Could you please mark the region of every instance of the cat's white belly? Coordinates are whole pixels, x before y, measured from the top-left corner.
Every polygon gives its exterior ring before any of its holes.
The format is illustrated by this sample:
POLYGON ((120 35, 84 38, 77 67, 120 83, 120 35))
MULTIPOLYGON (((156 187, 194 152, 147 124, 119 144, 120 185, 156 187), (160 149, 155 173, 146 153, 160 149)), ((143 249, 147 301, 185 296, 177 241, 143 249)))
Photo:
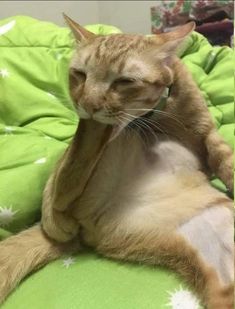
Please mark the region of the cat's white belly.
POLYGON ((86 190, 80 202, 81 206, 76 211, 76 216, 86 231, 89 239, 95 238, 95 235, 89 235, 89 230, 94 232, 96 226, 100 225, 105 226, 105 220, 117 223, 121 220, 124 227, 132 226, 133 229, 142 229, 143 225, 148 226, 150 233, 152 229, 161 231, 163 226, 165 231, 169 228, 170 231, 189 218, 203 207, 203 202, 205 198, 210 196, 212 190, 218 192, 206 184, 205 176, 199 171, 200 167, 199 161, 193 153, 178 143, 168 140, 162 140, 157 142, 147 151, 136 137, 134 140, 125 140, 118 139, 111 144, 105 152, 94 176, 86 190), (188 206, 184 207, 187 202, 188 206))
POLYGON ((234 279, 234 253, 233 230, 233 215, 232 211, 226 207, 215 206, 204 210, 199 214, 183 224, 178 230, 179 233, 184 236, 195 249, 199 252, 201 256, 208 264, 216 269, 219 275, 221 281, 225 284, 231 284, 234 279))
POLYGON ((133 198, 139 193, 154 187, 156 193, 163 195, 163 188, 169 187, 171 181, 175 181, 175 177, 182 173, 194 174, 200 169, 200 165, 199 161, 193 153, 178 143, 168 140, 162 140, 157 142, 147 150, 136 136, 132 141, 124 137, 112 142, 105 152, 98 166, 97 170, 90 183, 84 196, 84 200, 94 197, 98 203, 104 204, 104 200, 109 201, 112 197, 112 200, 119 199, 123 196, 133 198))

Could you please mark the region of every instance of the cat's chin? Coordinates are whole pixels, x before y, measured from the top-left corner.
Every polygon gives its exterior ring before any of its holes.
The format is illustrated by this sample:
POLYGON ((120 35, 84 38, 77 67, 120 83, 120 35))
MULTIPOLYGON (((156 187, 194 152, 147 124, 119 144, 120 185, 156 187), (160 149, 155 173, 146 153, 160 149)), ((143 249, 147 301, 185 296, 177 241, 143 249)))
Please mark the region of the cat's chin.
POLYGON ((113 128, 111 135, 108 142, 110 142, 114 140, 122 131, 128 124, 129 123, 122 124, 118 123, 116 119, 109 118, 103 117, 97 116, 99 115, 94 115, 91 117, 90 115, 86 114, 78 114, 80 119, 89 120, 94 120, 102 124, 107 125, 111 125, 113 128))
POLYGON ((117 121, 113 118, 103 117, 99 115, 94 114, 92 117, 93 120, 94 118, 94 120, 103 124, 110 125, 115 125, 113 126, 117 125, 117 121))

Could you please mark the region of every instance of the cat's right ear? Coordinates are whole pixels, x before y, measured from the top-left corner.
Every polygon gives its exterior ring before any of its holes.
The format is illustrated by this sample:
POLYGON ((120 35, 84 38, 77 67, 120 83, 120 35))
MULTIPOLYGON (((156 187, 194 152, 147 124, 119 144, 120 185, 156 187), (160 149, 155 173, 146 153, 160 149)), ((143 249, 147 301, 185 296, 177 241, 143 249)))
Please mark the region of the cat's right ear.
POLYGON ((96 35, 86 29, 78 24, 65 14, 63 12, 63 16, 66 22, 70 28, 77 42, 86 41, 90 39, 95 38, 96 35))

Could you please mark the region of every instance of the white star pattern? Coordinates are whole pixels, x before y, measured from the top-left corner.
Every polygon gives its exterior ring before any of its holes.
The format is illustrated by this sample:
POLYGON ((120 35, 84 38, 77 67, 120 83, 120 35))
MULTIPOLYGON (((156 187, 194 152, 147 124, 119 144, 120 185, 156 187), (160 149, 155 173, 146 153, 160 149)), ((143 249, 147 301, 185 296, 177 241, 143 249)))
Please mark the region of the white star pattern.
POLYGON ((166 305, 168 308, 175 309, 201 309, 198 299, 189 291, 188 290, 184 290, 181 286, 180 289, 173 292, 168 292, 168 293, 170 296, 170 302, 166 305))
POLYGON ((1 70, 0 68, 0 76, 3 78, 9 77, 10 73, 9 72, 6 68, 2 68, 1 70))
POLYGON ((0 35, 3 35, 10 31, 15 25, 16 21, 14 20, 0 27, 0 35))
POLYGON ((63 55, 59 53, 58 52, 55 56, 57 60, 62 60, 60 59, 64 56, 63 55))
POLYGON ((63 260, 63 266, 67 269, 73 264, 75 263, 75 259, 71 257, 67 257, 69 258, 63 260))
POLYGON ((35 161, 34 160, 34 164, 42 164, 46 163, 47 159, 44 157, 39 159, 35 161))
POLYGON ((17 210, 15 211, 12 210, 12 206, 8 207, 10 208, 4 207, 0 207, 0 226, 4 227, 5 226, 9 225, 14 219, 14 215, 18 212, 17 210))
POLYGON ((52 98, 55 99, 56 97, 53 93, 49 92, 47 92, 47 95, 52 98))
POLYGON ((12 133, 15 129, 9 126, 6 126, 4 129, 5 135, 11 135, 14 133, 12 133))

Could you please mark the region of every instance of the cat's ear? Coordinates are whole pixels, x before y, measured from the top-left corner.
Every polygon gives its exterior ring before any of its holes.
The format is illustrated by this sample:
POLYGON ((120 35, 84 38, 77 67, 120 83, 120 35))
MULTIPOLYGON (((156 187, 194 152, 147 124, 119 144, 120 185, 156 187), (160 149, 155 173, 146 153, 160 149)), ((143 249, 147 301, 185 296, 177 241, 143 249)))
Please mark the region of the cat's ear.
POLYGON ((165 33, 159 34, 153 37, 151 37, 152 42, 158 46, 161 51, 167 53, 176 53, 179 47, 184 41, 193 31, 195 28, 195 24, 194 22, 190 22, 186 24, 178 27, 173 31, 165 33))
POLYGON ((79 42, 88 40, 96 37, 96 35, 86 29, 78 24, 65 14, 63 12, 63 16, 66 22, 70 28, 76 40, 77 41, 79 42))

